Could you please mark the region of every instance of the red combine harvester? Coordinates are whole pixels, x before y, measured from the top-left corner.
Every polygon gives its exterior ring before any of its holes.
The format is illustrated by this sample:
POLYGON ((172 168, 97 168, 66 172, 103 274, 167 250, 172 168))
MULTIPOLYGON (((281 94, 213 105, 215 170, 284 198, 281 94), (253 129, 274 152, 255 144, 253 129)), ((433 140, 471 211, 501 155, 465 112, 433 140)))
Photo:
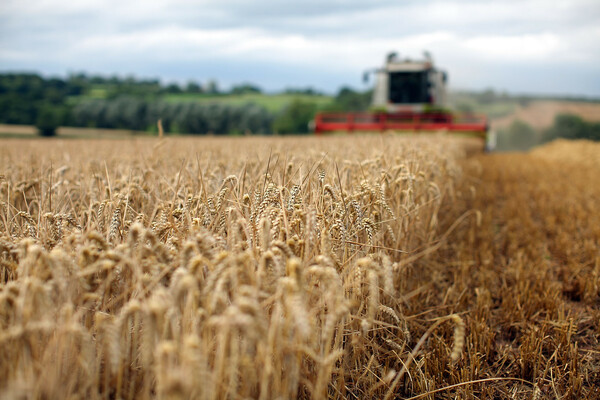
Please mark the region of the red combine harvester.
MULTIPOLYGON (((425 132, 438 132, 463 133, 477 136, 487 141, 487 147, 493 146, 492 138, 488 136, 488 123, 485 115, 461 114, 452 113, 446 109, 446 95, 447 73, 435 68, 429 54, 425 52, 425 59, 416 61, 407 59, 399 59, 395 52, 387 56, 385 66, 375 70, 376 78, 371 112, 345 113, 319 113, 315 116, 314 129, 316 134, 328 132, 354 132, 358 131, 371 132, 396 131, 425 132)), ((364 79, 367 80, 369 73, 367 72, 364 79)))

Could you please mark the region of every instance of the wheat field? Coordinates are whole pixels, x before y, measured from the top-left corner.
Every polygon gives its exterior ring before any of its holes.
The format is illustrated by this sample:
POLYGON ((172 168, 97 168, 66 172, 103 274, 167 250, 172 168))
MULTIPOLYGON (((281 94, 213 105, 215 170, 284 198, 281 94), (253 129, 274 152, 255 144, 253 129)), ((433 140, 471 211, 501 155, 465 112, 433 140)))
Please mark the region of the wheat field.
POLYGON ((557 142, 528 154, 482 155, 478 140, 437 135, 421 137, 380 135, 313 138, 184 138, 109 140, 4 140, 0 149, 0 398, 89 399, 487 398, 600 398, 600 310, 600 189, 592 183, 600 171, 600 148, 593 144, 557 142))

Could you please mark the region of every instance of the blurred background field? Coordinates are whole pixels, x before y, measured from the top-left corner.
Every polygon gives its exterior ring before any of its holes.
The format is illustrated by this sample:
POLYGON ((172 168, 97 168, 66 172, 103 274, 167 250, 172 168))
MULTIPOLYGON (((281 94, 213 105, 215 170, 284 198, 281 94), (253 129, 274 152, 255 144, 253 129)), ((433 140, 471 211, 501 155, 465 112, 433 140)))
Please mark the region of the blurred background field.
MULTIPOLYGON (((250 84, 233 85, 229 90, 221 90, 215 81, 200 83, 191 81, 184 85, 171 84, 163 85, 157 80, 139 80, 127 78, 73 75, 66 79, 48 79, 32 74, 0 74, 0 135, 7 137, 31 136, 43 128, 55 128, 58 134, 65 137, 114 137, 157 133, 156 121, 161 118, 166 134, 215 134, 220 135, 308 133, 315 114, 320 111, 332 111, 345 112, 370 110, 372 90, 358 91, 348 87, 341 88, 336 94, 328 95, 313 88, 287 89, 277 92, 264 92, 260 87, 250 84)), ((585 98, 555 98, 540 96, 516 96, 488 89, 480 92, 453 91, 449 95, 449 106, 458 112, 488 115, 491 129, 498 134, 498 150, 524 150, 559 137, 600 140, 600 102, 585 98)))

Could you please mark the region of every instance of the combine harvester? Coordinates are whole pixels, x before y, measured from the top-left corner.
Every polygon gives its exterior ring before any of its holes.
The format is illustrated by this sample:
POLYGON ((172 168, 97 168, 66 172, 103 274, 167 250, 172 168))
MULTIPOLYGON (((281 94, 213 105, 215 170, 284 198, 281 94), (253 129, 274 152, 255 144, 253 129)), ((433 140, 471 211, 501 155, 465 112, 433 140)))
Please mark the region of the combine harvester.
MULTIPOLYGON (((487 118, 483 115, 451 113, 446 107, 447 72, 435 68, 430 55, 426 51, 424 60, 399 59, 396 53, 388 54, 384 67, 374 70, 376 79, 371 112, 335 113, 319 113, 315 116, 314 130, 317 135, 327 132, 383 132, 387 131, 416 132, 442 132, 468 134, 482 138, 486 143, 486 149, 494 148, 495 136, 489 133, 487 118)), ((367 82, 370 70, 363 76, 367 82)))

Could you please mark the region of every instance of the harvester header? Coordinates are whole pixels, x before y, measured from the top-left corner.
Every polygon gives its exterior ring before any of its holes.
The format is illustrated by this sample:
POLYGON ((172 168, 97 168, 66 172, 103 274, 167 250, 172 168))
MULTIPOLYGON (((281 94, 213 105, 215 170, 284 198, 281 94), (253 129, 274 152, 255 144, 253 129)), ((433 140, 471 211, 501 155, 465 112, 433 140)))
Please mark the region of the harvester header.
POLYGON ((407 131, 414 132, 433 131, 459 132, 475 135, 485 139, 488 131, 487 119, 484 115, 466 114, 456 114, 447 109, 446 89, 448 77, 446 72, 436 68, 431 57, 427 52, 422 60, 400 59, 396 53, 389 53, 383 67, 369 71, 364 75, 367 79, 370 72, 374 72, 376 80, 373 95, 371 111, 355 113, 320 113, 316 115, 314 125, 316 134, 340 131, 352 132, 359 131, 375 132, 392 131, 407 131))

